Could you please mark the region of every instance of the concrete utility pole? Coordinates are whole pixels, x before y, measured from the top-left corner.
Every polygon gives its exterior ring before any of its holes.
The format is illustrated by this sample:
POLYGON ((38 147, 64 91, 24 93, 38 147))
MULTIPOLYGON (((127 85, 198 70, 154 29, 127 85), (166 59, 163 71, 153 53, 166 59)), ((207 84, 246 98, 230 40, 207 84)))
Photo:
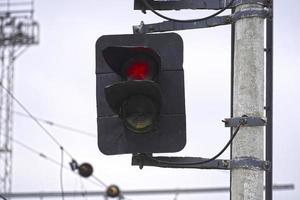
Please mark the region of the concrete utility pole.
MULTIPOLYGON (((238 20, 235 24, 235 42, 234 65, 234 82, 233 105, 233 117, 240 117, 244 115, 256 117, 264 117, 264 19, 259 17, 254 17, 252 18, 243 18, 238 20)), ((239 169, 232 169, 231 194, 231 200, 263 200, 263 178, 264 172, 259 170, 239 169)), ((255 127, 241 127, 239 132, 232 145, 232 159, 238 159, 242 157, 253 157, 262 160, 264 159, 264 127, 260 126, 255 127)), ((234 12, 236 12, 247 9, 252 9, 261 10, 264 8, 259 5, 255 4, 239 5, 234 12)))

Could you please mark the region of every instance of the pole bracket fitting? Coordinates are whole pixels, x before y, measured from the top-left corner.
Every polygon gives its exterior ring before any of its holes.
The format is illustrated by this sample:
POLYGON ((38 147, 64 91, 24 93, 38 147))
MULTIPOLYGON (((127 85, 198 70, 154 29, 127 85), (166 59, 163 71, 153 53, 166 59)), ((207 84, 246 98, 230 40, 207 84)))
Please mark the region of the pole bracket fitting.
POLYGON ((231 18, 232 22, 235 22, 241 19, 246 18, 260 17, 261 18, 269 18, 271 14, 270 10, 266 8, 262 9, 261 9, 245 8, 247 9, 243 9, 237 12, 232 15, 231 14, 231 18))
POLYGON ((246 115, 241 116, 243 117, 226 118, 223 120, 221 120, 225 123, 225 127, 238 127, 241 123, 244 126, 249 126, 247 127, 254 126, 265 126, 267 122, 266 118, 256 117, 249 117, 246 115))
POLYGON ((235 0, 233 3, 232 7, 235 7, 246 4, 255 4, 260 5, 266 7, 270 4, 270 0, 235 0))
POLYGON ((269 161, 260 160, 256 158, 252 157, 240 157, 233 160, 230 160, 230 164, 229 168, 232 169, 242 169, 257 170, 270 171, 271 169, 271 162, 269 161))

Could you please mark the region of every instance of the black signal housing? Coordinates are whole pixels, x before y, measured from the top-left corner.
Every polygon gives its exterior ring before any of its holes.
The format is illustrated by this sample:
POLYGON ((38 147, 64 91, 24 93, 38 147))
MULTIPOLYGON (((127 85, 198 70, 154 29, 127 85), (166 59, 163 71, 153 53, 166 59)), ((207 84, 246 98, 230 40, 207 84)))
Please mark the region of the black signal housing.
POLYGON ((181 38, 178 34, 172 33, 166 33, 164 34, 146 34, 124 35, 108 35, 100 37, 96 43, 96 81, 98 136, 98 145, 101 152, 108 155, 131 153, 163 153, 180 151, 185 146, 186 140, 186 134, 184 86, 184 77, 182 65, 183 61, 183 43, 181 38))

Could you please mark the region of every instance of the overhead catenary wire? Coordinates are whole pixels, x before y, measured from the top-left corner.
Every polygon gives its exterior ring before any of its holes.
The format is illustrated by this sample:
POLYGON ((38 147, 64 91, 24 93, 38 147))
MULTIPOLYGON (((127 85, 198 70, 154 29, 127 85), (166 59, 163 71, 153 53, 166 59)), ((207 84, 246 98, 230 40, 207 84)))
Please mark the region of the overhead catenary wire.
MULTIPOLYGON (((25 144, 24 143, 17 140, 14 138, 10 137, 8 138, 16 144, 23 148, 40 157, 51 162, 59 167, 61 166, 61 162, 58 161, 53 158, 52 158, 46 154, 39 151, 25 144)), ((68 171, 72 172, 77 175, 81 178, 83 178, 76 173, 72 170, 71 170, 69 166, 63 165, 63 169, 68 171)), ((88 181, 98 186, 102 186, 107 187, 105 186, 107 185, 99 184, 100 182, 93 181, 90 179, 85 179, 88 181)))
POLYGON ((106 184, 101 180, 93 174, 91 176, 92 178, 103 186, 107 188, 109 186, 106 184))
POLYGON ((63 148, 63 150, 71 159, 75 159, 74 158, 71 154, 71 153, 67 151, 59 141, 39 122, 39 120, 34 117, 31 113, 16 97, 0 82, 0 85, 9 96, 25 111, 30 117, 44 132, 45 133, 51 138, 51 140, 59 146, 59 148, 63 148))
MULTIPOLYGON (((42 158, 51 162, 59 167, 61 166, 61 162, 58 161, 54 159, 46 154, 39 151, 11 137, 8 138, 16 144, 27 150, 32 153, 42 158)), ((72 172, 77 175, 81 178, 83 178, 78 174, 76 173, 72 170, 71 170, 69 166, 63 165, 63 169, 68 171, 72 172)), ((100 184, 95 181, 93 181, 90 179, 85 179, 88 181, 98 186, 102 186, 106 187, 106 185, 100 184)))
MULTIPOLYGON (((76 128, 59 123, 55 122, 51 120, 45 119, 38 117, 34 116, 37 120, 50 126, 52 126, 60 128, 66 130, 77 133, 91 137, 95 138, 98 137, 94 134, 90 132, 82 130, 80 130, 76 128)), ((30 119, 32 118, 28 115, 24 113, 17 111, 13 111, 14 114, 30 119)))
MULTIPOLYGON (((21 107, 36 124, 46 133, 55 144, 57 144, 60 149, 73 160, 75 160, 71 153, 65 149, 63 145, 45 128, 39 121, 39 120, 34 117, 31 113, 12 93, 0 82, 0 85, 7 94, 21 107)), ((95 176, 92 177, 98 182, 101 183, 102 186, 107 187, 107 185, 97 177, 95 176)))
POLYGON ((175 22, 187 23, 191 23, 195 22, 204 21, 214 17, 220 14, 230 7, 233 4, 234 0, 231 0, 225 7, 214 13, 208 16, 203 18, 193 19, 181 20, 183 19, 176 19, 165 16, 158 12, 154 9, 152 7, 148 2, 147 0, 142 0, 143 4, 152 12, 156 15, 164 19, 175 22))

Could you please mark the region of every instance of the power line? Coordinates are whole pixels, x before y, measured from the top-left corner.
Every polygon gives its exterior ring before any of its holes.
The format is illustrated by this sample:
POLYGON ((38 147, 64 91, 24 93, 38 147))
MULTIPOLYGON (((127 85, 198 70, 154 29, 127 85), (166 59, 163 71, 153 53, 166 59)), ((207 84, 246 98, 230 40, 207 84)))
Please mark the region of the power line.
MULTIPOLYGON (((42 158, 51 162, 59 167, 61 166, 61 162, 58 161, 50 157, 44 153, 40 152, 37 150, 19 141, 15 139, 10 137, 9 139, 13 141, 16 144, 20 146, 34 154, 37 155, 42 158)), ((69 168, 69 166, 67 166, 63 165, 63 169, 66 170, 70 171, 77 175, 81 178, 83 178, 80 176, 69 168)), ((95 185, 99 186, 101 185, 95 182, 90 179, 86 179, 95 185)), ((104 186, 102 183, 101 186, 104 186)))
MULTIPOLYGON (((36 119, 26 107, 13 95, 9 90, 5 88, 1 82, 0 81, 0 85, 14 101, 25 111, 32 120, 36 122, 36 123, 51 139, 58 145, 60 149, 66 153, 72 160, 76 160, 74 158, 60 143, 38 120, 39 119, 36 119)), ((94 176, 93 177, 93 178, 106 187, 106 184, 98 178, 94 176)))
POLYGON ((72 159, 74 159, 74 157, 65 149, 63 147, 57 139, 42 125, 31 113, 15 96, 0 82, 0 85, 13 100, 28 114, 33 121, 35 121, 38 126, 51 138, 51 140, 59 146, 59 148, 63 148, 64 152, 72 159))
POLYGON ((93 178, 99 183, 103 186, 107 188, 108 186, 108 185, 104 183, 104 182, 94 175, 91 175, 92 179, 93 178))
MULTIPOLYGON (((78 129, 77 129, 73 127, 69 126, 59 123, 46 119, 45 119, 38 117, 34 116, 37 120, 50 126, 58 127, 59 128, 73 132, 74 132, 91 137, 96 138, 97 136, 93 133, 78 129)), ((32 118, 28 115, 18 111, 13 111, 14 114, 31 119, 32 118)))

